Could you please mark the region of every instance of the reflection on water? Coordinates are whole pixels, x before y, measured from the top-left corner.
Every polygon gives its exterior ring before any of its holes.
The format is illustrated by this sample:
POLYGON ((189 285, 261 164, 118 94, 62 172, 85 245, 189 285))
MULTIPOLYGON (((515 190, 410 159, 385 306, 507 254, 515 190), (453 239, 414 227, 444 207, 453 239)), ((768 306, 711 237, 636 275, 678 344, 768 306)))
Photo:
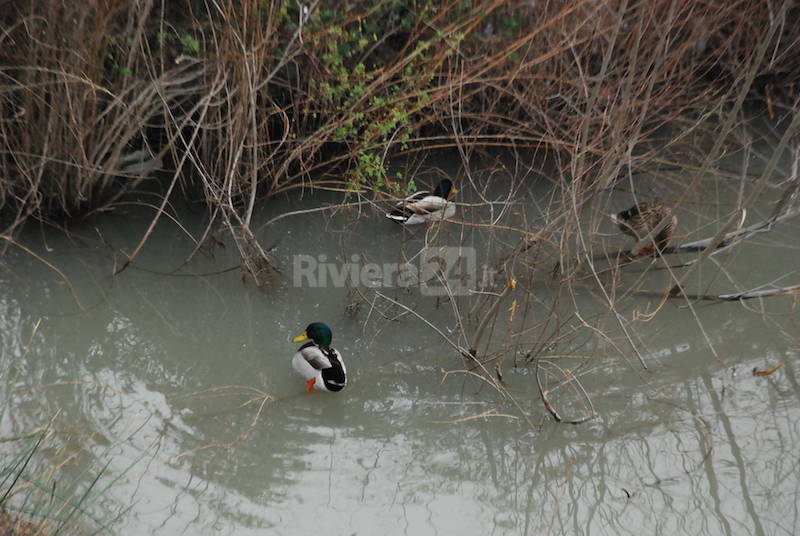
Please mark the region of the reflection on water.
MULTIPOLYGON (((795 373, 798 353, 796 320, 789 297, 746 304, 696 305, 693 311, 671 302, 650 322, 637 324, 632 339, 650 368, 643 370, 632 352, 618 352, 624 338, 617 330, 608 340, 583 333, 545 352, 574 356, 559 363, 579 374, 600 417, 580 426, 554 425, 539 399, 532 367, 518 351, 517 368, 507 358, 504 378, 512 398, 490 418, 472 418, 495 409, 500 398, 492 388, 465 373, 443 374, 467 366, 435 332, 403 310, 348 289, 293 288, 285 270, 270 291, 257 291, 234 271, 189 278, 186 273, 213 273, 235 264, 235 252, 220 248, 201 254, 177 275, 166 275, 194 248, 189 238, 163 223, 135 266, 112 278, 115 250, 131 251, 143 229, 148 215, 134 212, 84 224, 71 236, 31 229, 22 239, 66 275, 70 285, 45 265, 17 249, 7 252, 0 280, 0 329, 4 395, 9 402, 0 424, 4 438, 34 429, 54 416, 54 446, 42 452, 43 484, 76 480, 83 492, 104 464, 110 464, 86 509, 97 519, 109 521, 109 531, 125 534, 287 534, 589 534, 795 534, 800 394, 795 373), (324 320, 334 328, 334 344, 344 355, 352 378, 341 395, 306 394, 288 364, 295 347, 288 339, 311 320, 324 320), (768 377, 753 376, 753 367, 764 369, 783 361, 788 364, 768 377)), ((378 216, 313 214, 281 220, 263 230, 265 243, 275 236, 279 264, 286 270, 296 253, 348 260, 354 253, 379 263, 405 258, 421 243, 423 231, 406 233, 378 216)), ((724 276, 746 288, 777 277, 800 260, 798 248, 778 246, 798 232, 798 223, 788 223, 774 234, 740 248, 724 276)), ((381 289, 442 327, 455 339, 453 307, 468 309, 469 295, 446 300, 398 289, 381 289)), ((516 243, 502 234, 484 248, 485 235, 449 224, 437 243, 476 245, 479 263, 516 243)), ((568 304, 589 319, 598 306, 594 283, 578 281, 568 304)), ((526 322, 541 322, 557 289, 537 287, 526 322)), ((690 283, 703 290, 729 283, 704 270, 690 283)), ((658 300, 631 299, 626 315, 654 310, 658 300)), ((265 207, 264 220, 298 207, 279 200, 265 207)), ((333 199, 315 194, 301 206, 315 206, 333 199)), ((647 283, 657 290, 662 276, 654 271, 647 283)), ((683 217, 684 233, 700 214, 683 217)), ((503 344, 503 330, 496 330, 492 344, 503 344)), ((186 223, 190 229, 202 229, 200 220, 186 223)), ((487 215, 465 208, 476 219, 487 215)))

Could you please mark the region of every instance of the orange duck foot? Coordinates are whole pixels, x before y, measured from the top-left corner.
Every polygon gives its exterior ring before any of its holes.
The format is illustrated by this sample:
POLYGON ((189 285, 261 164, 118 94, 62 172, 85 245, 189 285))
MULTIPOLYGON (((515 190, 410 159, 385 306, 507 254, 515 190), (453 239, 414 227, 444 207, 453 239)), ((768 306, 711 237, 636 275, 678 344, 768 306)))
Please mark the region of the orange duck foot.
POLYGON ((307 384, 307 391, 310 392, 314 392, 314 387, 316 380, 316 378, 311 378, 313 379, 308 380, 306 386, 307 384))

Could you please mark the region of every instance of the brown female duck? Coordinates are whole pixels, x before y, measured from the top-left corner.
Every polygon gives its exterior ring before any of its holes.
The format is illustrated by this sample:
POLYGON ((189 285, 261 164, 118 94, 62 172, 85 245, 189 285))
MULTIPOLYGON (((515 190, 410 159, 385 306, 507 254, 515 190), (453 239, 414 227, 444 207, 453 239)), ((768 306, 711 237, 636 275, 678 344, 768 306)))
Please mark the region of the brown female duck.
MULTIPOLYGON (((630 208, 612 216, 612 220, 618 224, 620 231, 633 237, 638 241, 645 237, 657 228, 661 229, 651 238, 659 250, 665 250, 677 226, 677 218, 670 208, 660 203, 637 203, 630 208)), ((656 253, 651 244, 647 244, 639 253, 640 255, 656 253)))

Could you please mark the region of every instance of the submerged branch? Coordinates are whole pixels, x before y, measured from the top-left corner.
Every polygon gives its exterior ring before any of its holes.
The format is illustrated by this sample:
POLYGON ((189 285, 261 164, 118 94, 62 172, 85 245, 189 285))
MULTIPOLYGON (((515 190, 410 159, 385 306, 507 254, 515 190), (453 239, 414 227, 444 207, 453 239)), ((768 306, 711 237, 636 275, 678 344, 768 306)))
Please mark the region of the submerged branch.
POLYGON ((731 301, 739 301, 760 298, 778 296, 789 296, 800 295, 800 285, 791 285, 791 286, 769 289, 753 289, 746 291, 734 293, 714 295, 715 294, 691 294, 685 293, 678 295, 669 294, 665 296, 665 293, 661 292, 640 290, 633 293, 639 295, 662 298, 666 297, 671 298, 683 298, 691 300, 718 301, 716 302, 731 301))
MULTIPOLYGON (((779 215, 774 215, 758 223, 725 234, 722 238, 716 245, 714 254, 753 237, 758 234, 770 231, 777 224, 800 214, 800 207, 792 210, 788 210, 779 215)), ((702 251, 709 247, 713 242, 715 238, 711 237, 683 244, 674 248, 668 248, 661 253, 674 253, 702 251)), ((695 260, 683 265, 686 266, 697 261, 695 260)))
POLYGON ((560 384, 553 389, 544 389, 540 374, 540 366, 541 358, 535 360, 535 374, 539 395, 545 407, 556 422, 562 422, 575 425, 581 424, 597 417, 597 413, 588 394, 579 380, 569 370, 565 370, 553 363, 547 363, 556 368, 561 372, 563 379, 560 384), (589 412, 584 416, 576 419, 564 419, 555 408, 549 396, 552 391, 568 384, 574 386, 576 390, 580 393, 586 404, 589 412))
POLYGON ((70 293, 81 311, 85 311, 86 309, 82 304, 75 289, 66 274, 58 268, 38 254, 9 236, 4 234, 0 234, 0 239, 5 240, 6 242, 19 248, 58 274, 61 279, 68 288, 70 293))
POLYGON ((468 354, 464 354, 473 359, 477 359, 477 350, 484 332, 488 324, 494 317, 500 305, 503 301, 516 287, 516 279, 511 277, 502 293, 498 297, 484 316, 475 332, 468 354))

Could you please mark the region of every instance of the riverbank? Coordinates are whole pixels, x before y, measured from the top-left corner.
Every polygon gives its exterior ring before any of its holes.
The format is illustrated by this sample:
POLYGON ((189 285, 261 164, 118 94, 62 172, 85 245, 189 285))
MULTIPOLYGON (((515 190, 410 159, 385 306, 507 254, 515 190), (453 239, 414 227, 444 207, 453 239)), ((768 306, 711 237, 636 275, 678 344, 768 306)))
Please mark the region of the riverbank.
POLYGON ((420 188, 412 169, 397 173, 388 162, 398 156, 424 157, 431 149, 455 148, 465 162, 493 147, 545 152, 558 164, 554 184, 564 188, 563 207, 586 206, 611 187, 655 166, 651 145, 687 148, 682 164, 711 169, 737 139, 743 105, 752 100, 775 118, 793 110, 800 74, 795 38, 800 32, 800 18, 788 2, 771 11, 758 2, 733 4, 716 0, 702 4, 660 1, 635 4, 614 1, 546 3, 473 1, 469 2, 316 2, 306 5, 248 0, 219 7, 192 2, 183 7, 128 0, 93 6, 52 1, 22 2, 3 16, 2 74, 5 80, 0 127, 0 209, 3 236, 9 239, 27 220, 64 221, 120 207, 125 195, 143 188, 161 193, 149 202, 156 218, 178 196, 200 201, 208 208, 212 227, 224 226, 236 242, 245 270, 257 280, 268 255, 251 228, 255 207, 274 195, 310 186, 345 192, 345 198, 384 202, 420 188), (720 141, 705 154, 692 153, 693 135, 705 128, 709 117, 721 118, 714 136, 720 141))

